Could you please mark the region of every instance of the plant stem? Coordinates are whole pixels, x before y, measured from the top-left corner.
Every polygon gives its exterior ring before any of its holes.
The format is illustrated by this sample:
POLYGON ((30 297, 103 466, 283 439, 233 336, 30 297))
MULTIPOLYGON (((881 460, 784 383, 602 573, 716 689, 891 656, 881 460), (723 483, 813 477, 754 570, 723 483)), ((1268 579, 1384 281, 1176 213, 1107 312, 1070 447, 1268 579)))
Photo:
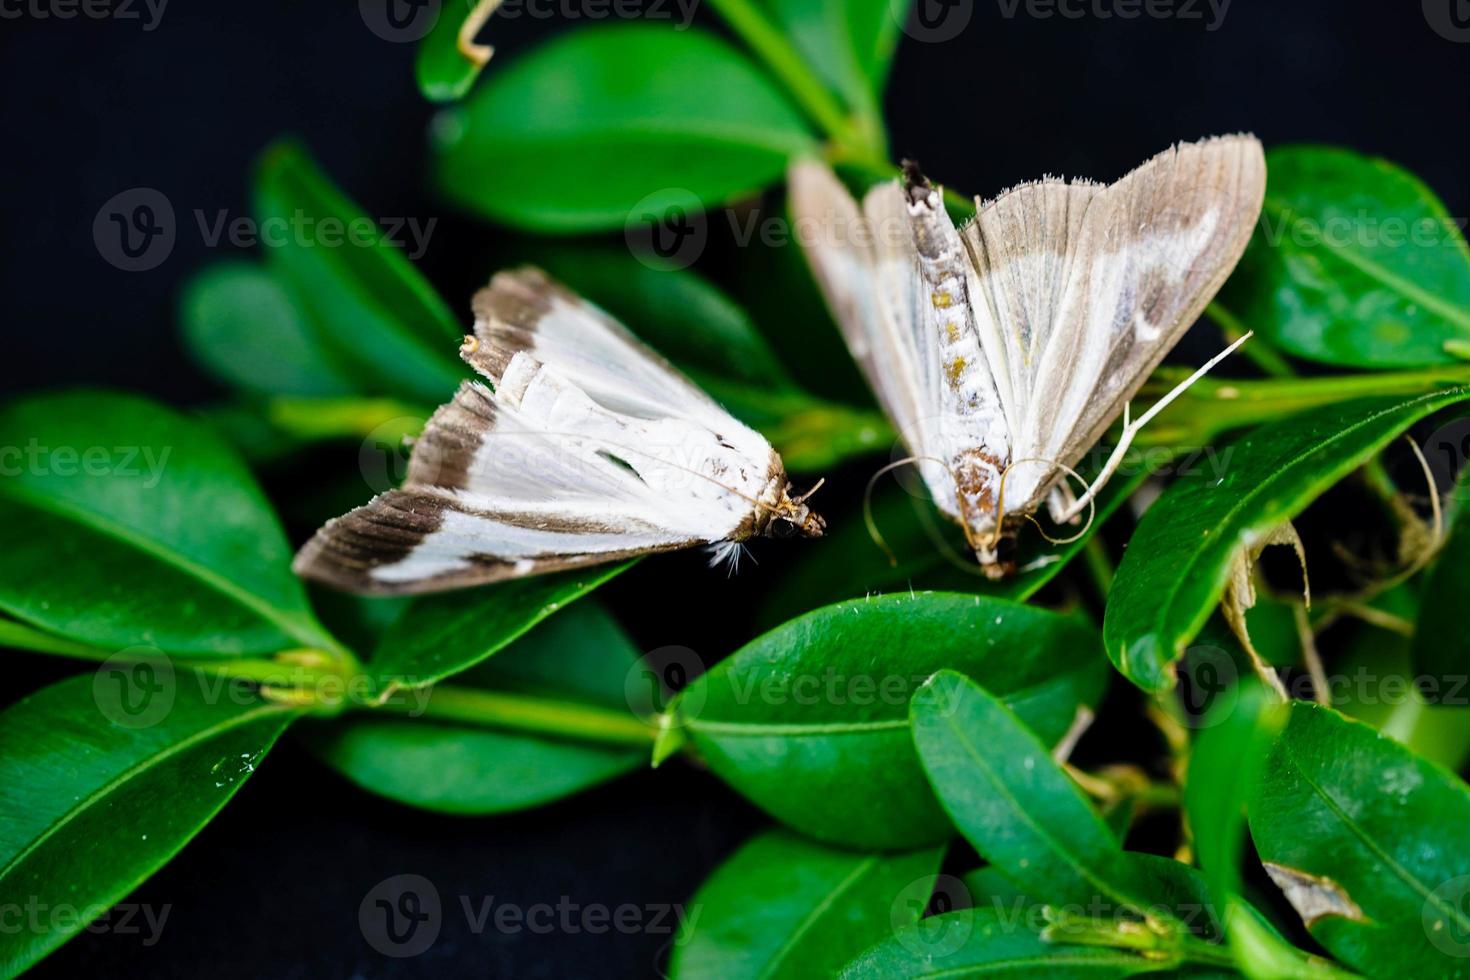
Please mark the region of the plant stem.
MULTIPOLYGON (((427 703, 421 708, 423 718, 444 722, 466 723, 472 725, 650 749, 657 734, 656 726, 626 712, 584 704, 452 685, 439 684, 429 689, 427 703)), ((401 714, 420 709, 407 703, 389 701, 371 710, 401 714)))
POLYGON ((1087 569, 1098 591, 1100 600, 1105 603, 1114 578, 1114 568, 1106 547, 1096 533, 1084 543, 1083 554, 1087 569))
POLYGON ((841 105, 824 84, 807 66, 804 59, 783 33, 774 26, 752 0, 712 0, 712 7, 731 29, 765 64, 815 123, 836 143, 867 156, 877 156, 878 148, 860 143, 855 128, 841 105))

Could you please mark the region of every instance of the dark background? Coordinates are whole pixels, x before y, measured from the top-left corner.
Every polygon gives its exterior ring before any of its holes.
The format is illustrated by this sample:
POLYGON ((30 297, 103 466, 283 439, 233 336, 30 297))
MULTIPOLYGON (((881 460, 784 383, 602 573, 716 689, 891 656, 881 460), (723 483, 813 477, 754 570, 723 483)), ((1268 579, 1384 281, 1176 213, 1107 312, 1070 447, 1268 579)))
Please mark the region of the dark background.
MULTIPOLYGON (((370 214, 442 217, 421 267, 458 306, 483 279, 504 233, 448 213, 424 188, 425 130, 433 113, 412 83, 412 45, 385 42, 367 29, 354 2, 174 3, 149 33, 140 21, 11 17, 0 23, 0 90, 4 91, 3 219, 6 393, 81 383, 136 389, 178 404, 202 404, 220 391, 189 362, 175 336, 174 296, 185 277, 226 250, 207 248, 188 217, 195 208, 244 215, 251 159, 270 139, 287 132, 302 136, 326 169, 370 214), (129 275, 103 262, 92 239, 92 220, 106 199, 136 185, 161 189, 181 217, 178 244, 159 269, 129 275)), ((764 819, 713 779, 683 766, 639 775, 544 810, 505 819, 457 820, 421 814, 357 793, 287 741, 222 814, 133 900, 173 907, 160 943, 147 949, 134 937, 83 934, 46 960, 36 975, 121 977, 646 976, 655 970, 669 935, 471 934, 456 896, 510 903, 685 903, 706 874, 764 819), (428 876, 445 899, 445 930, 432 950, 412 960, 387 960, 368 947, 357 927, 357 906, 373 884, 400 872, 428 876)), ((1207 4, 1196 4, 1203 19, 1037 19, 996 0, 976 0, 969 28, 946 44, 901 43, 886 104, 895 155, 916 155, 932 175, 970 192, 988 194, 1044 172, 1112 179, 1172 141, 1237 130, 1253 130, 1268 144, 1322 140, 1389 157, 1420 175, 1457 215, 1470 207, 1465 135, 1467 46, 1436 33, 1429 21, 1452 3, 1234 0, 1216 31, 1207 4)), ((738 605, 762 572, 731 591, 694 571, 697 561, 673 559, 664 577, 694 582, 632 630, 646 648, 710 636, 711 623, 746 618, 738 605)), ((490 24, 501 64, 566 22, 524 19, 490 24)), ((716 254, 701 270, 727 283, 737 279, 716 254)), ((63 668, 33 663, 37 682, 63 668)), ((711 640, 714 657, 734 645, 711 640)))

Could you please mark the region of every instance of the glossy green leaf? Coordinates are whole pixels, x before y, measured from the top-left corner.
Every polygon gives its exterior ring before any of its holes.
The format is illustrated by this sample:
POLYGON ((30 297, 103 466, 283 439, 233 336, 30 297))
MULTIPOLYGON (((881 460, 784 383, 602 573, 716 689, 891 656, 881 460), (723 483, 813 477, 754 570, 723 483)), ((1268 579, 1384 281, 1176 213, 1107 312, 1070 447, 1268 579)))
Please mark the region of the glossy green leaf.
POLYGON ((1095 634, 1080 621, 1038 608, 976 596, 923 592, 858 600, 822 608, 758 637, 687 687, 674 709, 699 755, 719 777, 778 819, 814 837, 850 846, 877 848, 915 847, 948 837, 951 829, 924 779, 909 733, 908 700, 933 671, 952 665, 980 679, 1050 741, 1058 740, 1073 724, 1079 705, 1096 705, 1106 676, 1095 634))
POLYGON ((831 849, 782 831, 771 831, 754 838, 721 865, 701 887, 690 903, 701 912, 689 920, 670 954, 672 980, 794 980, 833 976, 851 959, 898 928, 918 921, 941 857, 938 848, 893 855, 855 853, 831 849))
POLYGON ((653 24, 581 26, 494 71, 463 106, 451 110, 437 128, 437 180, 446 195, 458 204, 502 222, 538 231, 565 232, 620 229, 640 202, 662 215, 664 205, 717 205, 779 180, 789 159, 814 146, 801 117, 772 82, 741 53, 718 38, 698 30, 677 31, 653 24))
POLYGON ((1230 464, 1219 481, 1181 480, 1172 485, 1144 516, 1118 568, 1105 615, 1104 637, 1109 657, 1130 680, 1149 691, 1167 690, 1174 682, 1172 667, 1209 617, 1228 583, 1233 558, 1240 550, 1300 512, 1336 482, 1367 461, 1412 423, 1470 396, 1470 388, 1457 387, 1410 398, 1362 398, 1320 408, 1265 425, 1242 436, 1234 444, 1230 464))
POLYGON ((939 799, 963 835, 993 867, 1045 902, 1091 909, 1102 903, 1107 914, 1146 909, 1155 899, 1152 882, 1128 858, 1114 834, 1052 757, 1046 744, 1003 701, 958 672, 941 671, 916 693, 912 705, 913 738, 926 773, 939 799))
POLYGON ((1391 739, 1326 707, 1294 702, 1289 723, 1267 761, 1261 781, 1249 803, 1249 825, 1259 855, 1318 941, 1346 964, 1370 976, 1449 976, 1461 970, 1470 946, 1470 790, 1457 776, 1419 757, 1391 739))
POLYGON ((1223 296, 1223 304, 1285 351, 1321 362, 1369 368, 1385 368, 1454 362, 1459 356, 1452 348, 1470 343, 1470 257, 1463 235, 1438 198, 1413 175, 1386 161, 1330 147, 1296 146, 1273 149, 1268 155, 1268 184, 1260 226, 1223 296))
POLYGON ((214 376, 243 391, 264 395, 333 396, 349 394, 356 389, 348 374, 324 347, 303 310, 278 278, 258 264, 232 261, 205 268, 187 283, 180 302, 180 319, 184 338, 194 359, 214 376))
POLYGON ((893 559, 874 541, 860 509, 838 520, 838 515, 826 515, 832 527, 819 548, 792 559, 760 611, 761 622, 773 625, 818 605, 880 592, 914 588, 950 589, 1024 602, 1059 575, 1147 478, 1147 470, 1117 476, 1100 492, 1096 516, 1090 526, 1065 529, 1058 537, 1082 536, 1063 545, 1050 544, 1030 527, 1021 536, 1017 558, 1020 572, 996 583, 983 577, 958 528, 943 518, 926 497, 912 495, 901 487, 874 493, 872 504, 873 521, 893 559))
POLYGON ((634 721, 625 692, 625 679, 638 660, 638 651, 614 620, 594 602, 583 602, 540 624, 491 659, 457 676, 451 689, 427 689, 398 694, 410 707, 409 717, 348 717, 313 727, 311 745, 323 760, 363 789, 425 809, 458 814, 491 814, 537 806, 575 793, 647 764, 648 747, 620 746, 454 723, 435 714, 436 701, 461 690, 494 692, 508 698, 524 697, 573 710, 583 705, 610 710, 634 721))
POLYGON ((1178 964, 1148 958, 1125 950, 1053 943, 1043 939, 1034 920, 1017 919, 993 908, 958 910, 925 919, 863 953, 842 971, 840 980, 959 980, 989 977, 1045 977, 1049 980, 1102 980, 1170 969, 1178 964))
POLYGON ((1458 683, 1461 687, 1456 699, 1460 707, 1470 704, 1470 689, 1463 684, 1470 671, 1470 630, 1465 629, 1465 610, 1470 607, 1470 508, 1461 508, 1451 528, 1445 544, 1425 580, 1411 650, 1414 673, 1418 677, 1432 680, 1437 686, 1429 701, 1452 700, 1447 690, 1458 683))
POLYGON ((441 7, 434 25, 420 43, 415 56, 415 75, 421 93, 432 102, 453 102, 466 94, 491 56, 493 48, 474 43, 474 37, 501 0, 450 0, 441 7))
POLYGON ((382 683, 402 687, 423 687, 467 669, 512 643, 540 622, 631 566, 623 563, 513 580, 480 588, 441 593, 417 598, 387 631, 371 657, 370 668, 382 683))
POLYGON ((900 34, 901 18, 907 12, 907 3, 902 0, 767 0, 769 9, 814 70, 833 89, 841 94, 851 108, 870 112, 876 111, 900 34))
POLYGON ((44 688, 0 713, 0 863, 0 894, 41 907, 40 928, 0 929, 0 976, 15 976, 75 934, 169 860, 232 797, 293 716, 278 706, 213 697, 198 675, 163 671, 144 678, 107 668, 44 688))
POLYGON ((467 371, 455 355, 464 332, 463 324, 410 262, 409 257, 426 247, 434 227, 427 218, 383 218, 382 226, 336 188, 306 152, 290 142, 278 142, 267 149, 257 167, 253 201, 269 268, 287 283, 325 339, 334 357, 352 368, 354 381, 367 393, 438 402, 448 400, 467 371))
POLYGON ((1456 771, 1470 761, 1470 677, 1463 669, 1444 674, 1420 672, 1410 661, 1411 639, 1401 634, 1364 624, 1353 630, 1332 662, 1328 676, 1330 705, 1350 717, 1369 724, 1421 756, 1456 771))
POLYGON ((112 650, 144 644, 170 654, 213 656, 276 652, 293 646, 335 646, 313 618, 300 583, 290 572, 291 550, 270 506, 242 462, 205 426, 145 400, 121 394, 77 391, 25 399, 0 410, 0 461, 8 468, 0 484, 0 521, 7 529, 6 561, 0 562, 0 610, 56 635, 112 650))

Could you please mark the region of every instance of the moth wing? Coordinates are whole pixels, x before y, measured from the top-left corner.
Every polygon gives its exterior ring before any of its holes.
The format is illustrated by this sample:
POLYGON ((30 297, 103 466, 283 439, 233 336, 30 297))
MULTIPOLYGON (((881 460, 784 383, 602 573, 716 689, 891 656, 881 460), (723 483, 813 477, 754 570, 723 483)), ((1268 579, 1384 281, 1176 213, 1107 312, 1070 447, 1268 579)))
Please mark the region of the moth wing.
POLYGON ((812 273, 841 331, 849 351, 896 428, 913 441, 921 441, 920 423, 937 413, 940 401, 934 341, 921 331, 919 315, 922 285, 902 203, 890 184, 873 189, 860 206, 826 165, 812 160, 800 160, 789 171, 790 200, 795 227, 802 230, 804 248, 812 273))
MULTIPOLYGON (((1029 334, 1008 330, 1013 360, 1022 360, 1024 407, 1014 440, 1012 460, 1036 459, 1048 462, 1017 468, 1007 487, 1007 497, 1034 508, 1062 472, 1053 463, 1072 465, 1095 443, 1152 371, 1198 317, 1227 278, 1246 247, 1262 205, 1266 173, 1262 146, 1253 136, 1237 135, 1181 144, 1154 157, 1116 183, 1069 197, 1064 211, 1066 232, 1038 236, 1050 250, 1029 260, 1052 275, 1065 274, 1048 293, 1039 274, 1011 279, 991 273, 990 294, 1004 297, 1012 309, 1028 310, 1029 334), (1075 214, 1078 203, 1086 204, 1079 220, 1075 214), (1066 252, 1054 249, 1064 237, 1066 252)), ((1044 185, 1042 214, 1056 222, 1061 195, 1055 182, 1044 185)), ((986 206, 999 219, 1013 202, 986 206)))

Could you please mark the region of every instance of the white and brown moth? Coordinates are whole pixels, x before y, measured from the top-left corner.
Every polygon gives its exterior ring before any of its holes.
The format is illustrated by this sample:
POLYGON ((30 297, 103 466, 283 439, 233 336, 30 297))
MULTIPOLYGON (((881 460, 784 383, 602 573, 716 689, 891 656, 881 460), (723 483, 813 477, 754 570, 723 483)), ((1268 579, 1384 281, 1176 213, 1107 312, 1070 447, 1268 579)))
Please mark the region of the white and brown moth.
POLYGON ((1045 502, 1057 522, 1075 520, 1114 470, 1139 426, 1215 362, 1218 356, 1136 422, 1127 422, 1128 401, 1209 302, 1240 258, 1262 206, 1266 173, 1262 148, 1254 136, 1236 135, 1177 145, 1110 185, 1048 178, 1012 189, 978 208, 975 219, 957 229, 944 209, 941 193, 908 164, 903 178, 873 187, 859 205, 825 165, 803 160, 790 173, 792 207, 815 275, 855 357, 903 439, 937 507, 962 527, 985 573, 997 579, 1015 570, 1010 548, 1017 530, 1045 502), (1086 493, 1074 497, 1063 478, 1122 411, 1125 437, 1086 493))
POLYGON ((461 357, 491 384, 466 380, 451 401, 437 410, 413 445, 404 484, 322 527, 300 552, 293 567, 300 575, 362 594, 399 594, 438 591, 700 545, 713 546, 713 563, 736 560, 742 542, 752 537, 820 536, 825 524, 791 489, 781 459, 762 436, 738 421, 615 320, 535 268, 498 273, 473 299, 474 331, 461 348, 461 357))

